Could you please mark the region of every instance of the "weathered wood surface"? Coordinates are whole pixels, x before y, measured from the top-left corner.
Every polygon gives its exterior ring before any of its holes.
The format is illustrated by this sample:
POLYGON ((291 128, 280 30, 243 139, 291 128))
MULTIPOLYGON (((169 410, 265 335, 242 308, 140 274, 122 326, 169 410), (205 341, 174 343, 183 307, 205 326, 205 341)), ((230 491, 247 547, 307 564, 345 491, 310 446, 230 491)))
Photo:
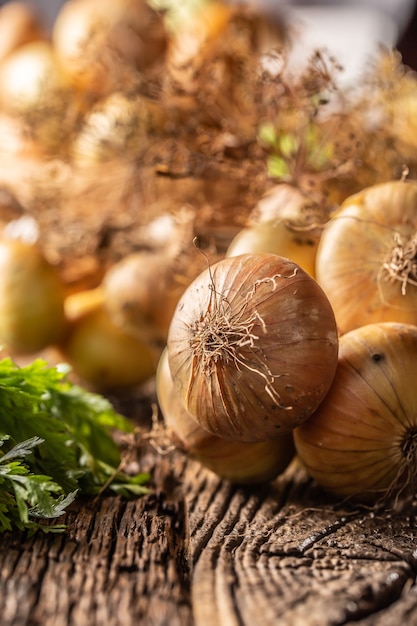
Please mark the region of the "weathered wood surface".
POLYGON ((14 532, 0 538, 0 626, 247 626, 331 626, 351 624, 370 626, 417 625, 417 588, 414 584, 417 567, 417 503, 411 503, 402 511, 380 513, 339 509, 319 491, 296 464, 269 487, 239 488, 221 480, 175 451, 161 455, 149 444, 142 452, 140 468, 154 472, 150 494, 128 502, 114 496, 82 500, 73 504, 66 517, 67 531, 63 534, 37 534, 29 538, 14 532))

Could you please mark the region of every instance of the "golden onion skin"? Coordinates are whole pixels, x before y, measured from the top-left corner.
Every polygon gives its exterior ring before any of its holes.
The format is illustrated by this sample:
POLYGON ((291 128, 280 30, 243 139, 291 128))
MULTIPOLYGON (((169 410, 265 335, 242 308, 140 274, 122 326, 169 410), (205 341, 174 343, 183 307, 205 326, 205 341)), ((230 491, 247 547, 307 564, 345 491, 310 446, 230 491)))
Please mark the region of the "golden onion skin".
POLYGON ((167 350, 165 348, 159 360, 156 376, 156 389, 159 405, 170 437, 174 444, 182 449, 190 456, 221 477, 235 484, 256 484, 268 482, 274 479, 286 469, 294 456, 294 446, 292 433, 283 433, 275 438, 260 442, 247 443, 220 438, 203 429, 187 412, 181 402, 174 387, 169 367, 167 350))
POLYGON ((417 326, 386 322, 367 325, 351 331, 340 338, 339 361, 334 381, 326 397, 312 417, 294 431, 294 439, 298 455, 310 475, 327 491, 339 497, 351 497, 368 502, 378 497, 396 496, 403 491, 415 489, 417 470, 417 388, 414 383, 417 373, 417 326))
POLYGON ((198 276, 181 297, 170 324, 167 343, 169 363, 175 387, 186 409, 201 426, 216 436, 243 441, 261 441, 293 428, 308 418, 325 396, 333 379, 337 363, 338 341, 335 318, 327 297, 317 282, 296 264, 278 255, 266 254, 246 254, 221 260, 198 276))
POLYGON ((311 276, 315 278, 315 261, 319 238, 291 227, 292 226, 284 221, 269 221, 250 225, 244 228, 234 237, 227 250, 226 256, 231 257, 247 253, 270 252, 286 257, 297 263, 301 267, 311 276))
POLYGON ((246 226, 237 233, 227 249, 226 256, 235 256, 246 253, 271 252, 290 259, 299 265, 315 279, 315 273, 316 255, 323 224, 328 221, 331 209, 324 201, 319 203, 290 183, 278 183, 263 194, 251 212, 246 226))
POLYGON ((417 225, 417 181, 393 181, 372 186, 346 199, 339 210, 325 227, 321 236, 316 257, 316 278, 328 296, 334 310, 340 334, 370 323, 393 321, 404 323, 417 324, 417 266, 415 262, 417 225), (408 261, 411 281, 404 281, 408 261), (395 279, 393 268, 396 263, 399 273, 395 279), (398 256, 392 263, 392 258, 398 251, 398 256), (403 249, 398 245, 400 241, 403 245, 403 249), (404 272, 400 272, 402 263, 404 272))
POLYGON ((125 389, 142 384, 155 374, 155 360, 153 354, 146 344, 133 335, 118 327, 113 323, 106 310, 103 303, 103 297, 100 289, 96 289, 85 292, 78 292, 68 297, 65 302, 65 311, 67 316, 69 327, 67 335, 58 347, 63 358, 71 365, 76 376, 80 378, 86 384, 101 392, 116 389, 125 389))

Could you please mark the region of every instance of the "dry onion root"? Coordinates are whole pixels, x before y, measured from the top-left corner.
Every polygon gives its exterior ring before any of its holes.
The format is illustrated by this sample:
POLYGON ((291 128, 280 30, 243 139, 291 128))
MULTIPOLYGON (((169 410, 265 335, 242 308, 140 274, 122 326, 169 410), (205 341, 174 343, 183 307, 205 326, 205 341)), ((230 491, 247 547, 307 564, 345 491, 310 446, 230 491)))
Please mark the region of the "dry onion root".
POLYGON ((171 322, 167 341, 169 364, 175 387, 188 413, 204 428, 216 436, 248 442, 263 440, 294 428, 308 418, 321 402, 331 385, 337 364, 338 340, 334 315, 328 300, 318 283, 293 262, 274 254, 245 254, 236 257, 226 258, 203 271, 186 290, 178 304, 171 322))
POLYGON ((160 358, 156 375, 156 388, 159 405, 163 415, 168 434, 174 445, 218 475, 236 484, 253 484, 267 482, 273 480, 285 470, 294 456, 294 446, 292 433, 283 433, 275 438, 260 442, 248 443, 224 439, 211 434, 202 428, 187 412, 181 402, 174 387, 169 367, 167 350, 165 349, 160 358))
POLYGON ((388 321, 417 324, 417 181, 393 181, 372 186, 346 199, 339 210, 324 228, 318 248, 316 260, 316 278, 327 294, 332 305, 341 334, 365 324, 388 321))
POLYGON ((402 495, 415 493, 417 478, 417 389, 414 382, 417 371, 417 326, 386 322, 367 325, 351 331, 340 338, 339 363, 334 381, 328 394, 316 412, 309 420, 294 431, 294 436, 297 452, 310 475, 326 490, 340 497, 350 497, 367 502, 374 501, 379 498, 383 501, 394 500, 402 495))

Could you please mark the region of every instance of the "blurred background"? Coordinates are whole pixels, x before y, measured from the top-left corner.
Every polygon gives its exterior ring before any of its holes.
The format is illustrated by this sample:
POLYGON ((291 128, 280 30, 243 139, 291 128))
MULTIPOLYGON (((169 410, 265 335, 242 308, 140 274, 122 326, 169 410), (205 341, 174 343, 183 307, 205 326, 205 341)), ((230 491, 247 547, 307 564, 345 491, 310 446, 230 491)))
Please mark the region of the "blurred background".
MULTIPOLYGON (((417 71, 417 4, 415 0, 364 0, 360 2, 355 0, 251 0, 253 4, 264 6, 271 14, 275 12, 280 14, 289 8, 293 7, 309 9, 314 6, 331 8, 338 6, 356 6, 362 9, 367 6, 381 12, 392 20, 397 30, 397 47, 402 55, 404 63, 417 71)), ((25 0, 29 4, 35 8, 47 28, 50 28, 60 8, 66 0, 25 0)), ((0 0, 0 6, 6 4, 8 0, 0 0)), ((237 2, 241 2, 246 0, 231 0, 237 2)))

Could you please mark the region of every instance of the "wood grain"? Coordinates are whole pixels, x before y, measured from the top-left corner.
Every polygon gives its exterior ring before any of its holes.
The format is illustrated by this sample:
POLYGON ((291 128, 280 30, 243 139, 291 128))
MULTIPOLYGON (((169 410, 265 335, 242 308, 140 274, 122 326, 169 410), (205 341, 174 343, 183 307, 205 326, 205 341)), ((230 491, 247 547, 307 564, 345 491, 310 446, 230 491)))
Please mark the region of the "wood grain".
POLYGON ((153 480, 150 494, 128 501, 115 496, 80 500, 72 505, 65 518, 67 529, 63 534, 37 534, 31 537, 16 533, 3 534, 0 544, 0 612, 2 626, 255 626, 340 626, 348 624, 366 626, 412 625, 417 623, 417 593, 414 583, 417 564, 416 503, 409 503, 405 509, 380 513, 339 507, 324 496, 296 463, 270 486, 243 488, 231 485, 174 450, 162 455, 149 445, 140 458, 143 469, 152 470, 153 480))

